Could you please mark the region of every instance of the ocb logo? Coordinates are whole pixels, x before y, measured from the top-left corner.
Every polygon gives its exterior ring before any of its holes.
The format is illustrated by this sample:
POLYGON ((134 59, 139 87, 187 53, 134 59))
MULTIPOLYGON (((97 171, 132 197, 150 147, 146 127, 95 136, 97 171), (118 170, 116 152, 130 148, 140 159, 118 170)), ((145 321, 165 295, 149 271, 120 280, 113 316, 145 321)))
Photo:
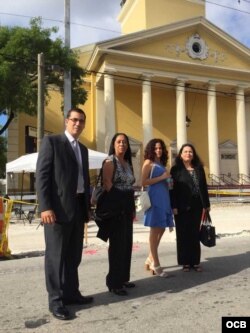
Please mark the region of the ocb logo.
POLYGON ((226 327, 229 328, 244 328, 248 327, 246 325, 246 321, 239 321, 235 320, 237 321, 228 320, 227 322, 226 320, 226 327))
POLYGON ((250 317, 241 316, 243 317, 238 317, 234 316, 236 317, 222 317, 222 333, 225 333, 233 331, 235 329, 244 329, 248 331, 249 331, 250 323, 250 317))

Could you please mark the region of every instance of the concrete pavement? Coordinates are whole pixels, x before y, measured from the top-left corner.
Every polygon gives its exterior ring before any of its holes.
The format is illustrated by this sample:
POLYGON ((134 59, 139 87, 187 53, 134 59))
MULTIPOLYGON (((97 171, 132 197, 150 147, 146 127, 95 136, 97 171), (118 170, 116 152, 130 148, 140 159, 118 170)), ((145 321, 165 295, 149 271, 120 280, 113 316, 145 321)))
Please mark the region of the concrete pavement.
POLYGON ((134 224, 134 241, 131 270, 131 281, 136 282, 136 288, 129 290, 129 297, 120 297, 108 292, 105 283, 105 277, 108 269, 107 250, 107 244, 96 238, 96 225, 91 222, 88 229, 88 243, 83 252, 83 259, 79 269, 80 289, 83 294, 94 296, 94 303, 88 306, 69 306, 74 320, 63 322, 53 318, 48 311, 47 296, 44 280, 44 264, 43 253, 44 247, 42 226, 37 229, 37 222, 31 225, 20 222, 10 224, 9 232, 9 244, 13 254, 19 260, 0 260, 1 307, 0 316, 0 331, 7 333, 49 333, 53 332, 70 333, 102 333, 107 331, 113 333, 133 333, 149 331, 155 333, 201 333, 221 333, 221 316, 250 316, 250 297, 249 293, 250 277, 250 226, 250 205, 235 204, 219 206, 213 205, 211 215, 219 237, 216 247, 210 248, 202 247, 202 265, 204 270, 201 274, 194 271, 185 274, 177 265, 176 260, 175 233, 166 232, 159 249, 162 264, 172 277, 166 279, 151 276, 149 272, 144 270, 144 262, 148 249, 148 229, 143 226, 140 218, 134 224))

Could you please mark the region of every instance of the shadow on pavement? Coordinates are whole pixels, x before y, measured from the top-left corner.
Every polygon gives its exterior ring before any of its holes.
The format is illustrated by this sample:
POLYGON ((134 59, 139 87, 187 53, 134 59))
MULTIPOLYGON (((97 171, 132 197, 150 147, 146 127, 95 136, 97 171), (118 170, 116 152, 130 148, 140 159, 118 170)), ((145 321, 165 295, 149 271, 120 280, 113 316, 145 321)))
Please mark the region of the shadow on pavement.
POLYGON ((71 311, 73 310, 74 316, 79 311, 83 309, 116 303, 130 300, 135 301, 140 298, 151 296, 160 299, 168 296, 168 294, 178 293, 193 288, 204 288, 203 292, 208 293, 213 288, 225 288, 224 283, 215 287, 204 286, 207 284, 238 273, 248 268, 249 268, 250 258, 250 251, 243 253, 234 255, 215 257, 211 257, 202 262, 203 271, 202 273, 192 270, 187 273, 182 271, 180 266, 171 266, 166 268, 170 275, 170 278, 162 278, 154 276, 147 277, 132 281, 136 283, 136 287, 132 289, 128 289, 129 296, 118 296, 108 292, 97 293, 92 295, 95 299, 94 303, 88 307, 84 306, 72 306, 71 311))

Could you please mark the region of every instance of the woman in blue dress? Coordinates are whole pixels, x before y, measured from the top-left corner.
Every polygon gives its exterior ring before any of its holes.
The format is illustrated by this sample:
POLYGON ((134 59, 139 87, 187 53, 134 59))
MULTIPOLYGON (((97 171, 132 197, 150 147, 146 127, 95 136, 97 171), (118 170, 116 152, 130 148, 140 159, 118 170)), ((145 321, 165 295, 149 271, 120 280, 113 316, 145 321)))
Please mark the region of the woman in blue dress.
POLYGON ((142 169, 142 186, 148 186, 148 191, 151 202, 151 207, 144 213, 144 225, 150 227, 149 242, 149 254, 145 264, 146 269, 150 270, 155 275, 162 277, 168 277, 168 273, 164 272, 160 264, 158 253, 158 249, 162 236, 165 232, 165 228, 169 228, 172 232, 174 225, 169 194, 168 181, 172 179, 170 173, 166 170, 166 166, 168 158, 168 153, 164 141, 160 139, 151 139, 146 146, 144 154, 144 161, 142 169))

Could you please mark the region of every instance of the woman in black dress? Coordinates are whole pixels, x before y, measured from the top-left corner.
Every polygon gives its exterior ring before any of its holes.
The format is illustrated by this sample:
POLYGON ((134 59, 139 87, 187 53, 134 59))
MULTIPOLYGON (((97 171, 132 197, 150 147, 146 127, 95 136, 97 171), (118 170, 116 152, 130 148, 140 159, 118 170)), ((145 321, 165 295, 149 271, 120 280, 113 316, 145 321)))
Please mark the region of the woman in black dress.
POLYGON ((193 267, 197 272, 201 272, 202 270, 200 263, 201 250, 199 237, 200 223, 203 210, 210 210, 210 205, 206 179, 204 169, 201 161, 192 144, 184 144, 181 148, 176 158, 175 163, 170 172, 173 178, 174 183, 173 190, 171 191, 171 204, 175 218, 177 242, 177 258, 178 264, 183 266, 183 271, 188 272, 193 267))

